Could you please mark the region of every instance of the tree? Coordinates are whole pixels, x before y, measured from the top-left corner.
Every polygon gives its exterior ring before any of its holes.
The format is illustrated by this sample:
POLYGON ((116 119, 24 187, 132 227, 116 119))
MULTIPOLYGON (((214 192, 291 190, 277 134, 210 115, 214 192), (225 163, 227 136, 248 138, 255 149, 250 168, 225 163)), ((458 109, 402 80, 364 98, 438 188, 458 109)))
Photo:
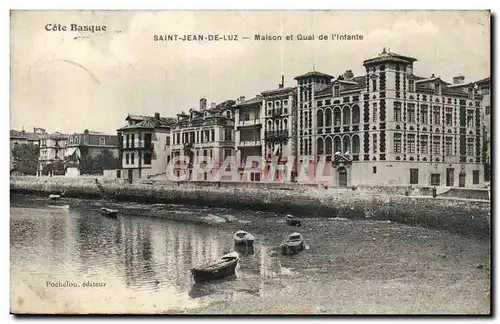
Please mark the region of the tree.
POLYGON ((104 149, 100 154, 94 157, 89 154, 83 155, 80 159, 80 170, 82 174, 102 174, 103 170, 116 169, 120 167, 119 159, 115 157, 110 150, 104 149))
POLYGON ((13 170, 18 171, 25 175, 37 175, 37 167, 39 156, 39 147, 31 144, 15 144, 12 150, 13 166, 13 170))

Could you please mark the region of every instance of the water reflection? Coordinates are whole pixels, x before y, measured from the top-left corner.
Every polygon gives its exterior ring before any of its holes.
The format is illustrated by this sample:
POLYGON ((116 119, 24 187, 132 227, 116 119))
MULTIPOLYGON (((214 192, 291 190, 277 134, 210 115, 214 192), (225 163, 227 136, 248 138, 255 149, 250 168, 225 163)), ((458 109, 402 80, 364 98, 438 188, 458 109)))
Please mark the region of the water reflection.
MULTIPOLYGON (((62 280, 94 280, 108 282, 109 291, 96 294, 89 290, 78 294, 87 294, 83 298, 94 300, 122 295, 135 300, 138 304, 155 300, 155 307, 172 308, 189 306, 189 300, 205 300, 209 302, 215 299, 229 301, 241 294, 261 295, 266 277, 272 276, 269 271, 276 265, 267 248, 259 245, 237 250, 241 257, 235 277, 215 282, 196 284, 192 281, 190 273, 191 268, 217 259, 234 248, 232 232, 220 227, 148 217, 148 210, 135 209, 129 213, 123 213, 116 219, 103 218, 97 207, 85 202, 72 203, 70 210, 63 211, 48 208, 40 203, 27 203, 29 208, 20 207, 24 204, 18 202, 11 210, 11 265, 28 272, 31 276, 56 275, 62 280), (148 292, 144 296, 139 292, 148 292)), ((63 298, 77 298, 68 292, 60 292, 68 294, 63 298)), ((43 285, 43 281, 39 279, 38 284, 43 285)))

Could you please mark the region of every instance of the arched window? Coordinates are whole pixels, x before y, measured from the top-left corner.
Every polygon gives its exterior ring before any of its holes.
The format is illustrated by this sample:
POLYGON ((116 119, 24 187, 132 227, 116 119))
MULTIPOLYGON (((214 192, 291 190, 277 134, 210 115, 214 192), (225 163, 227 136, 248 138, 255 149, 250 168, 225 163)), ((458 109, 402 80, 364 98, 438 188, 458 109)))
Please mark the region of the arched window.
POLYGON ((275 128, 276 132, 277 130, 281 130, 281 124, 280 120, 276 120, 275 123, 275 128))
POLYGON ((339 136, 336 136, 334 139, 334 153, 341 152, 342 150, 341 140, 339 136))
POLYGON ((325 154, 332 154, 333 144, 332 146, 332 141, 331 137, 327 137, 325 141, 325 154))
POLYGON ((324 142, 322 138, 318 138, 317 141, 317 149, 318 155, 320 155, 324 154, 324 142))
POLYGON ((334 126, 340 126, 341 124, 341 111, 339 107, 334 109, 334 126))
POLYGON ((356 154, 360 152, 360 140, 358 135, 353 135, 352 140, 352 153, 356 154))
POLYGON ((331 127, 332 125, 332 110, 329 108, 327 108, 324 112, 325 126, 327 127, 331 127))
POLYGON ((287 118, 283 119, 283 130, 288 130, 287 119, 285 119, 287 118))
POLYGON ((350 107, 346 106, 343 109, 343 124, 346 125, 350 125, 351 123, 351 114, 350 107))
POLYGON ((270 120, 268 120, 267 125, 267 130, 269 130, 269 132, 272 128, 272 121, 270 120))
POLYGON ((320 108, 317 112, 317 127, 323 127, 323 112, 320 108))
POLYGON ((344 136, 343 139, 343 149, 342 153, 352 152, 351 151, 351 140, 349 136, 344 136))
POLYGON ((352 111, 352 124, 359 124, 360 122, 360 110, 358 105, 354 105, 352 111))

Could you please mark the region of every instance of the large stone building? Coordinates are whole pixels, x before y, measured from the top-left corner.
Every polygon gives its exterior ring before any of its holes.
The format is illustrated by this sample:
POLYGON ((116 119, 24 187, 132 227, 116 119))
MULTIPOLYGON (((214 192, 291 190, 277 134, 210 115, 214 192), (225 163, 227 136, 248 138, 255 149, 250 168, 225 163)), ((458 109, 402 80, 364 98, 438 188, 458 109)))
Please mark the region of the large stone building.
POLYGON ((389 52, 385 49, 379 56, 364 61, 365 75, 354 77, 350 71, 332 81, 332 76, 315 71, 296 77, 298 88, 298 129, 297 138, 299 155, 311 155, 313 161, 309 169, 312 176, 323 158, 328 162, 322 175, 330 175, 332 184, 337 186, 358 185, 402 185, 467 186, 479 184, 483 176, 482 151, 482 132, 483 110, 482 97, 471 84, 450 84, 433 75, 428 78, 415 76, 413 64, 417 59, 389 52))
POLYGON ((217 175, 217 171, 227 157, 235 156, 235 149, 234 122, 233 107, 236 102, 232 100, 225 101, 217 105, 213 102, 210 108, 207 108, 207 100, 203 97, 200 101, 199 111, 191 108, 187 114, 183 112, 177 115, 177 121, 172 127, 171 159, 181 156, 189 157, 189 161, 182 160, 175 164, 173 171, 176 176, 181 176, 186 173, 189 180, 212 180, 217 175), (194 164, 209 169, 207 173, 193 175, 192 168, 194 164), (212 161, 203 161, 205 156, 212 161))
POLYGON ((134 115, 128 115, 126 119, 127 125, 117 130, 118 134, 118 157, 121 162, 121 169, 117 171, 117 177, 127 179, 131 182, 135 179, 153 176, 165 176, 170 157, 171 131, 177 121, 173 118, 160 117, 160 113, 155 113, 155 117, 134 115))
POLYGON ((13 153, 13 149, 18 145, 26 144, 30 145, 39 146, 39 139, 41 135, 46 134, 45 129, 39 128, 34 128, 34 132, 25 132, 24 128, 20 131, 14 130, 10 130, 10 170, 11 174, 17 174, 15 173, 21 174, 16 168, 16 164, 14 160, 13 153))
POLYGON ((491 89, 491 82, 489 77, 475 82, 477 86, 479 92, 483 97, 483 103, 485 114, 484 113, 483 130, 483 139, 484 149, 483 147, 484 155, 485 181, 491 181, 491 122, 492 118, 490 93, 491 89))
POLYGON ((38 166, 38 175, 64 175, 64 162, 66 150, 66 146, 68 141, 69 135, 58 132, 50 134, 46 134, 40 135, 39 139, 40 145, 40 154, 38 166))
POLYGON ((88 155, 92 157, 96 157, 105 151, 109 151, 114 157, 118 157, 118 139, 117 135, 112 135, 100 132, 85 130, 81 133, 75 133, 68 135, 68 142, 66 146, 65 158, 66 174, 68 176, 79 176, 81 169, 81 159, 88 155))

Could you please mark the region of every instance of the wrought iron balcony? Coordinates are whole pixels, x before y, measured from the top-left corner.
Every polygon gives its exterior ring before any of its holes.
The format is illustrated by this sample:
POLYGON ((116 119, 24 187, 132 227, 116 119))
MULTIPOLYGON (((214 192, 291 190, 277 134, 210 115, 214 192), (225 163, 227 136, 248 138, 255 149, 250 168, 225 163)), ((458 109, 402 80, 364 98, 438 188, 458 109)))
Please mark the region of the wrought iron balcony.
POLYGON ((265 138, 266 142, 281 143, 285 143, 287 142, 289 137, 288 132, 287 130, 281 130, 279 131, 266 131, 265 134, 265 138))

